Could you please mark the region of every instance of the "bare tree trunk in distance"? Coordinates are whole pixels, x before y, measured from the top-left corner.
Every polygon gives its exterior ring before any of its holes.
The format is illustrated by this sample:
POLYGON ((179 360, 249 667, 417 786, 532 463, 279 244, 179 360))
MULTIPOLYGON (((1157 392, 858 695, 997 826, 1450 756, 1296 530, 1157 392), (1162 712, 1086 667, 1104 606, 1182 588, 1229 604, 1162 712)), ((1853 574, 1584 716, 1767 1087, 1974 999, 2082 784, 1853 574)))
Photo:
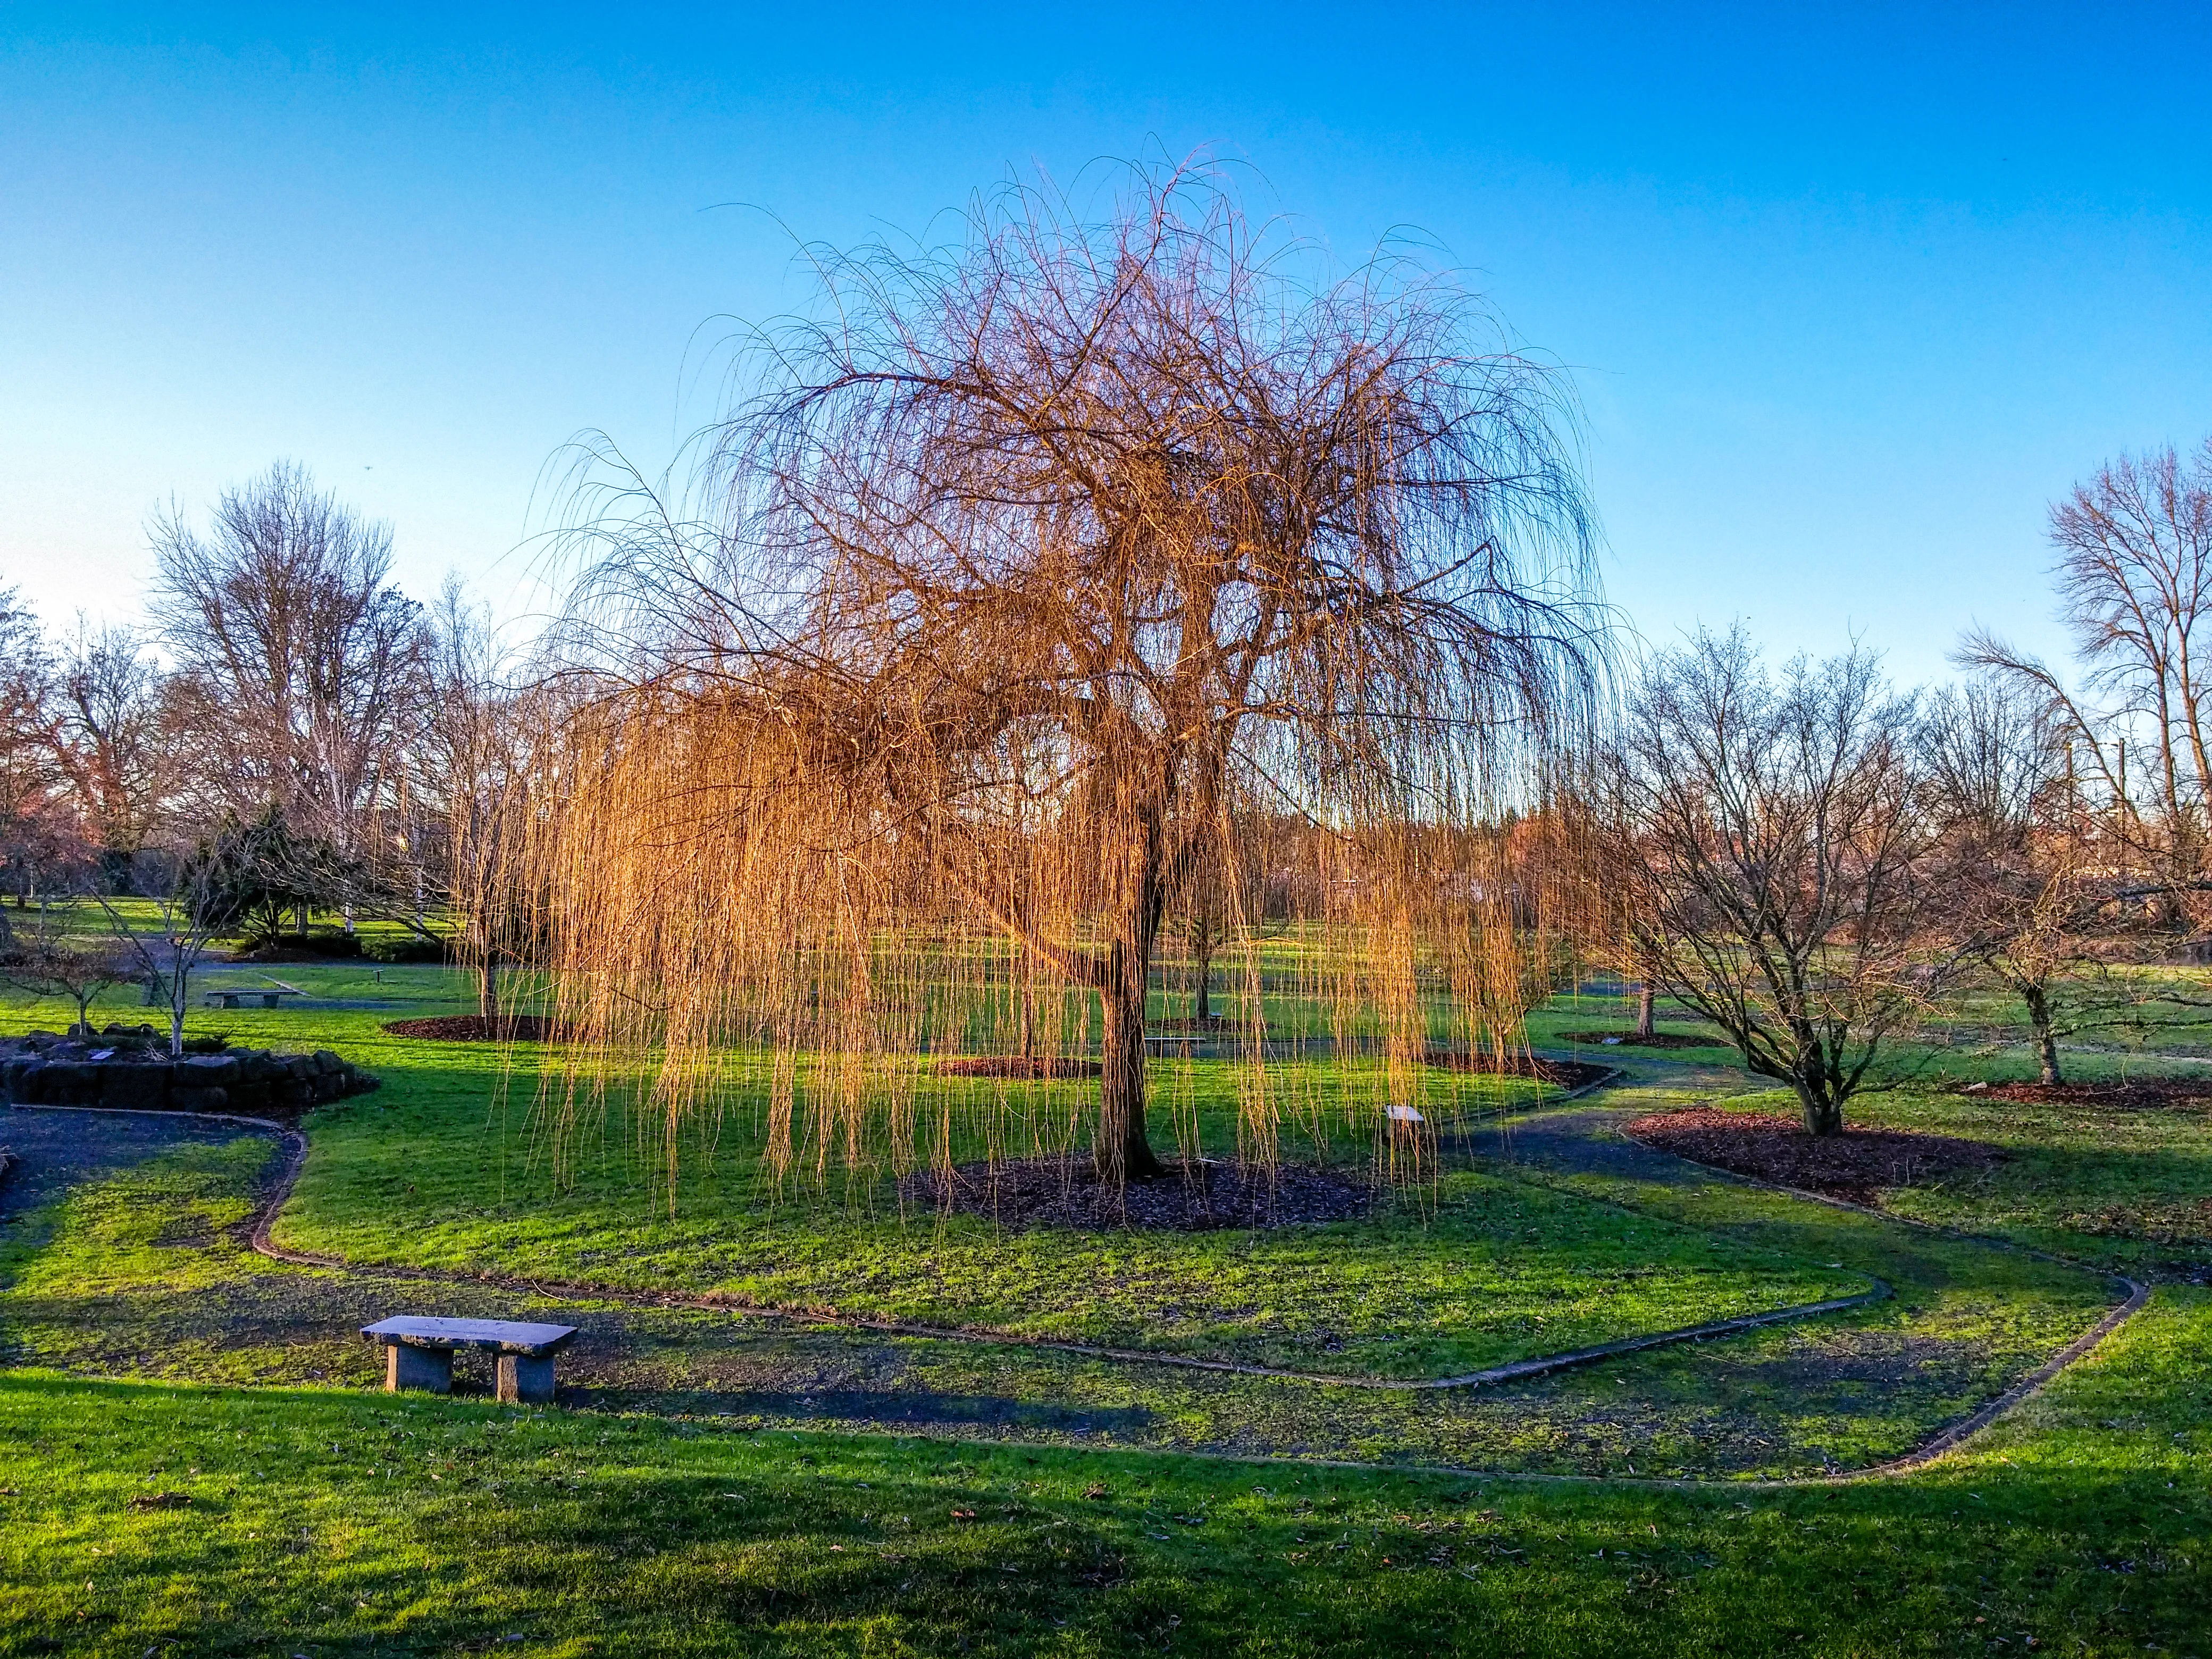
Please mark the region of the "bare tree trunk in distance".
POLYGON ((2041 986, 2023 987, 2023 998, 2029 1015, 2034 1048, 2039 1063, 2040 1083, 2055 1085, 2063 1080, 2048 992, 2041 986))
POLYGON ((1218 934, 1209 918, 1200 917, 1194 923, 1194 945, 1197 965, 1194 1008, 1194 1019, 1201 1025, 1209 1023, 1212 1018, 1210 1004, 1210 969, 1212 958, 1218 942, 1218 934))
POLYGON ((1655 988, 1648 978, 1641 983, 1638 990, 1638 1017, 1634 1035, 1638 1038, 1650 1039, 1655 1033, 1655 988))

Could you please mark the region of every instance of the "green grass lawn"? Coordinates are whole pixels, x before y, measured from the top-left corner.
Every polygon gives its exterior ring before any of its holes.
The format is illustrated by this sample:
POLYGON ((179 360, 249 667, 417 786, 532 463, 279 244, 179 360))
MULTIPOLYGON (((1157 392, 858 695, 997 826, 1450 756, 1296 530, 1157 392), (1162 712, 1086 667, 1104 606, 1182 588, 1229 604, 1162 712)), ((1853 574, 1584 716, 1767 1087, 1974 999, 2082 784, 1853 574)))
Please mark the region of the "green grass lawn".
MULTIPOLYGON (((365 1260, 556 1274, 644 1291, 703 1290, 1313 1369, 1413 1376, 1724 1311, 1731 1296, 1785 1302, 1881 1277, 1897 1294, 1853 1313, 1640 1356, 1502 1390, 1415 1394, 1270 1382, 1009 1346, 278 1266, 247 1254, 237 1231, 268 1168, 268 1142, 210 1132, 22 1212, 1 1200, 0 1652, 1703 1653, 2208 1653, 2204 1559, 2212 1511, 2212 1302, 2200 1200, 2212 1135, 2200 1114, 2032 1110, 1923 1088, 1868 1097, 1854 1115, 1997 1140, 2015 1154, 1985 1179, 1886 1194, 1891 1212, 2036 1246, 2081 1267, 1644 1164, 1560 1168, 1537 1155, 1534 1091, 1493 1081, 1440 1099, 1499 1127, 1423 1201, 1372 1221, 1278 1234, 1082 1238, 900 1213, 882 1186, 776 1200, 748 1161, 742 1115, 684 1162, 672 1218, 659 1147, 611 1115, 557 1188, 531 1118, 536 1080, 489 1049, 390 1038, 382 1020, 473 1006, 462 975, 352 964, 270 970, 346 1007, 194 1012, 191 1028, 282 1047, 331 1047, 387 1079, 386 1089, 311 1117, 312 1158, 279 1237, 365 1260), (378 1396, 357 1324, 401 1310, 564 1318, 588 1328, 562 1411, 378 1396), (1317 1457, 1556 1474, 1783 1476, 1896 1456, 2023 1374, 2111 1304, 2111 1266, 2162 1279, 2150 1306, 2086 1364, 1961 1452, 1911 1478, 1780 1490, 1740 1480, 1688 1487, 1339 1469, 1317 1457), (190 1507, 130 1508, 167 1492, 190 1507)), ((1611 1117, 1694 1101, 1787 1107, 1713 1049, 1651 1056, 1604 1050, 1632 1073, 1611 1117)), ((1157 1076, 1201 1137, 1224 1133, 1226 1081, 1206 1062, 1164 1062, 1157 1076)), ((1540 1013, 1534 1036, 1626 1024, 1623 1002, 1584 996, 1540 1013)), ((2021 1074, 2010 1038, 1985 1055, 1929 1045, 1957 1073, 2021 1074)), ((59 1020, 20 1004, 0 1006, 0 1030, 59 1020)))
POLYGON ((538 1412, 317 1389, 227 1390, 102 1382, 21 1372, 0 1375, 0 1654, 266 1653, 1322 1655, 1425 1653, 1825 1655, 2207 1652, 2212 1540, 2212 1297, 2172 1288, 2105 1350, 1973 1449, 1913 1479, 1791 1491, 1548 1485, 896 1438, 749 1431, 708 1421, 538 1412), (134 1510, 131 1501, 174 1492, 190 1507, 134 1510))
MULTIPOLYGON (((772 1307, 815 1310, 1338 1375, 1413 1378, 1457 1375, 1512 1360, 1863 1291, 1863 1274, 1717 1239, 1656 1218, 1461 1169, 1358 1221, 1261 1231, 1085 1233, 1058 1229, 1015 1230, 900 1204, 890 1184, 779 1194, 762 1177, 752 1139, 736 1125, 683 1150, 674 1200, 653 1184, 664 1166, 616 1100, 555 1180, 548 1139, 536 1131, 537 1052, 396 1038, 380 1030, 386 1018, 434 1010, 466 994, 464 976, 444 969, 349 966, 280 970, 322 1001, 391 1000, 391 1007, 196 1012, 191 1028, 221 1030, 239 1042, 337 1049, 383 1079, 382 1091, 317 1112, 308 1126, 313 1153, 276 1234, 285 1246, 360 1261, 468 1268, 643 1290, 714 1293, 772 1307)), ((1160 1060, 1153 1069, 1165 1102, 1213 1149, 1233 1145, 1233 1066, 1223 1060, 1160 1060)), ((1537 1098, 1535 1085, 1438 1073, 1437 1089, 1503 1104, 1537 1098)), ((1066 1123, 1081 1084, 1029 1091, 1035 1122, 1066 1123)), ((948 1113, 980 1119, 976 1085, 956 1084, 948 1113)), ((732 1065, 740 1100, 748 1080, 742 1056, 732 1065)))

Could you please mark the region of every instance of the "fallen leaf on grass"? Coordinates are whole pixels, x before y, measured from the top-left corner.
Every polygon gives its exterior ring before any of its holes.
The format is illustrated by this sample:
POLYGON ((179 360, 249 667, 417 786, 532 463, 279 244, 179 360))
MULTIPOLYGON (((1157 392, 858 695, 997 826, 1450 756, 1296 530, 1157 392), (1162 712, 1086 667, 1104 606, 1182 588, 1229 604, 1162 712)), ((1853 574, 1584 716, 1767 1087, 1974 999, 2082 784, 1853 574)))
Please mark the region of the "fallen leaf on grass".
POLYGON ((976 1517, 976 1513, 974 1510, 963 1509, 954 1509, 951 1511, 951 1518, 957 1521, 974 1521, 976 1517))
POLYGON ((179 1509, 191 1506, 193 1500, 189 1494, 179 1492, 161 1492, 132 1496, 127 1502, 126 1507, 132 1510, 155 1510, 179 1509))

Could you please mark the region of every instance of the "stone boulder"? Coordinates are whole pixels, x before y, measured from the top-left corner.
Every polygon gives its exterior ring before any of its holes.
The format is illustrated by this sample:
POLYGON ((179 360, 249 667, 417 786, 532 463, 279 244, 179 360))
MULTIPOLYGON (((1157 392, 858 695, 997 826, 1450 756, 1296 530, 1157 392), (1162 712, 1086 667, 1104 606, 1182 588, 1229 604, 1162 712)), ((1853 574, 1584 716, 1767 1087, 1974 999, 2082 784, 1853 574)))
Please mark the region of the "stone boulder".
POLYGON ((95 1038, 64 1036, 44 1031, 0 1040, 0 1103, 101 1107, 144 1110, 222 1111, 252 1116, 274 1111, 289 1114, 380 1087, 380 1080, 326 1049, 301 1054, 228 1048, 172 1059, 165 1040, 150 1027, 112 1027, 95 1038))

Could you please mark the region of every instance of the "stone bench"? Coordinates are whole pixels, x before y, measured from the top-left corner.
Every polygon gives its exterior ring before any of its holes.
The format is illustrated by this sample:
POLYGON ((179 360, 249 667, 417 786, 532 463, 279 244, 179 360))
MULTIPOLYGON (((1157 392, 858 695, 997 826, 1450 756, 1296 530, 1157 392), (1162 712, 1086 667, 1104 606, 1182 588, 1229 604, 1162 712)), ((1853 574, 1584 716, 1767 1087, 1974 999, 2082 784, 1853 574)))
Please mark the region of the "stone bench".
POLYGON ((577 1334, 575 1328, 542 1323, 399 1316, 362 1328, 362 1334, 384 1345, 386 1352, 386 1390, 418 1389, 443 1394, 451 1392, 453 1353, 459 1347, 490 1351, 497 1355, 497 1399, 507 1403, 546 1403, 555 1397, 555 1355, 577 1334))
POLYGON ((305 993, 292 988, 216 988, 205 992, 204 1006, 234 1009, 240 1007, 244 1000, 258 999, 261 1006, 267 1009, 277 1009, 283 998, 304 996, 305 993))

